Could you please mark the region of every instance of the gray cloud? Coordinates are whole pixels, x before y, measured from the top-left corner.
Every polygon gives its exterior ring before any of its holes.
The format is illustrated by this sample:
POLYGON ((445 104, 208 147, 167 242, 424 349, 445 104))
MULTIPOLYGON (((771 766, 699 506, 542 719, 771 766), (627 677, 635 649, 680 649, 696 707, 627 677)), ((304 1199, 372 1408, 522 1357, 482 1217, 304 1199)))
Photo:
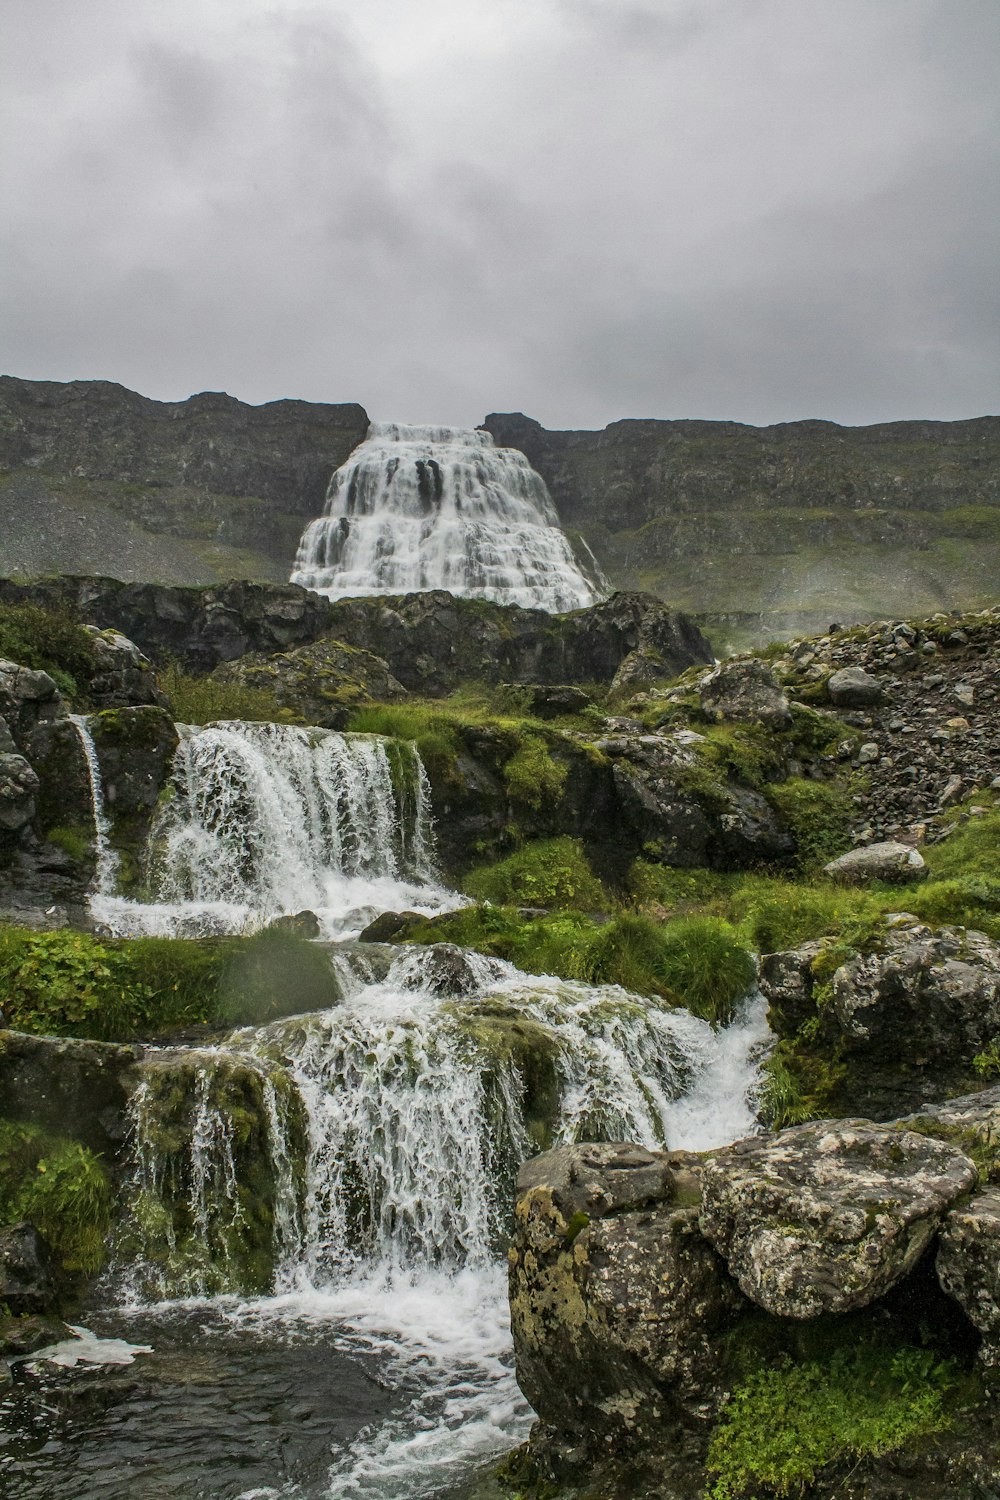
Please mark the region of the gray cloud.
POLYGON ((361 400, 375 416, 474 423, 488 410, 522 408, 550 425, 595 426, 624 415, 687 415, 771 422, 815 414, 853 423, 920 415, 955 417, 996 409, 1000 337, 995 248, 1000 230, 996 64, 1000 22, 996 0, 617 0, 371 0, 364 8, 297 5, 293 0, 89 0, 9 0, 0 128, 14 146, 3 163, 4 368, 33 378, 112 378, 163 399, 219 387, 247 399, 361 400))

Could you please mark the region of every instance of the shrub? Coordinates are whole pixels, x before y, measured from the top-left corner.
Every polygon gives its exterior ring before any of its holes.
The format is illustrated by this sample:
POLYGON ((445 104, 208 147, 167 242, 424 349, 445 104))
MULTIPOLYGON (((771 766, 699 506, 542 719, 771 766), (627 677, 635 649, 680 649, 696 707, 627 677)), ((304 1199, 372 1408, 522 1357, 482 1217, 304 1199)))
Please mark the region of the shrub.
POLYGON ((110 1177, 98 1156, 77 1142, 47 1134, 34 1126, 0 1120, 0 1223, 11 1224, 26 1220, 34 1225, 49 1244, 63 1272, 93 1275, 101 1268, 111 1209, 110 1177))
POLYGON ((464 891, 480 900, 534 906, 599 910, 606 906, 607 898, 602 885, 590 868, 580 842, 567 836, 533 842, 498 863, 471 872, 463 882, 464 891))
POLYGON ((46 671, 68 697, 75 698, 83 692, 94 671, 95 655, 92 637, 77 621, 63 611, 45 609, 36 605, 0 604, 0 655, 32 669, 46 671))
POLYGON ((505 765, 503 774, 508 793, 513 801, 537 810, 546 803, 556 801, 561 797, 568 772, 567 767, 553 758, 543 739, 534 735, 528 735, 505 765))

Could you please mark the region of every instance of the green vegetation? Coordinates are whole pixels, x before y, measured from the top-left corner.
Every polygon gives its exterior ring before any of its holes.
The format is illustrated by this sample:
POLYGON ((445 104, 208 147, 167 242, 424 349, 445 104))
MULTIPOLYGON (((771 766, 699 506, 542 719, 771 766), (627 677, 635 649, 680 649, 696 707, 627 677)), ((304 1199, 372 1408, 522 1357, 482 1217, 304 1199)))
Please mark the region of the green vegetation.
POLYGON ((480 901, 552 908, 597 911, 607 909, 608 899, 603 887, 589 866, 579 840, 563 836, 552 839, 534 841, 497 863, 474 870, 463 881, 463 890, 480 901))
POLYGON ((853 809, 848 797, 840 787, 826 783, 798 778, 791 778, 768 789, 770 800, 789 828, 795 840, 800 868, 806 870, 818 867, 843 853, 851 847, 851 828, 853 809))
POLYGON ((283 1014, 325 1008, 339 1001, 339 986, 324 952, 292 934, 270 929, 251 937, 190 940, 147 938, 131 940, 102 939, 70 930, 42 933, 15 928, 0 928, 0 982, 8 1024, 16 1029, 37 1034, 69 1035, 106 1040, 122 1040, 195 1025, 258 1024, 283 1014))
POLYGON ((176 664, 171 664, 159 674, 160 685, 169 698, 174 715, 179 722, 200 725, 222 720, 269 721, 288 723, 302 723, 301 718, 278 700, 271 689, 221 681, 209 676, 197 676, 186 673, 176 664))
POLYGON ((841 1347, 823 1359, 756 1370, 737 1384, 715 1427, 708 1451, 708 1469, 715 1477, 708 1493, 712 1500, 736 1500, 766 1487, 768 1494, 785 1497, 803 1494, 827 1466, 896 1452, 919 1440, 949 1427, 962 1374, 957 1365, 926 1348, 889 1346, 871 1339, 859 1345, 841 1347))
POLYGON ((46 671, 54 680, 61 691, 73 701, 84 695, 95 668, 95 652, 91 635, 67 613, 31 605, 0 604, 0 658, 7 658, 32 669, 46 671))
POLYGON ((99 1157, 78 1142, 45 1133, 35 1126, 0 1119, 0 1224, 32 1223, 51 1246, 61 1272, 93 1275, 102 1267, 111 1207, 110 1178, 99 1157))
POLYGON ((511 800, 537 810, 544 805, 560 798, 566 781, 567 767, 553 759, 544 741, 535 735, 527 735, 504 767, 504 781, 511 800))

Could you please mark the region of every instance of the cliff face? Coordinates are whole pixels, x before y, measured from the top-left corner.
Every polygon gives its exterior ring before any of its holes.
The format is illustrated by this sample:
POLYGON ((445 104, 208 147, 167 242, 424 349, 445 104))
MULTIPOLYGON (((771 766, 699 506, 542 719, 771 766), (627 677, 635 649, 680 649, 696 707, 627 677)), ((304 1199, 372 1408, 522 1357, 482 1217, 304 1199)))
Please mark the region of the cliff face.
MULTIPOLYGON (((993 601, 1000 530, 1000 417, 948 423, 912 422, 852 429, 814 420, 759 429, 728 422, 620 421, 599 432, 550 432, 522 414, 494 415, 484 423, 498 442, 520 448, 548 482, 565 526, 586 538, 615 588, 649 591, 698 616, 718 650, 777 634, 824 629, 830 622, 978 607, 993 601)), ((111 574, 126 580, 202 585, 237 578, 286 582, 304 522, 320 513, 330 473, 364 437, 368 418, 360 406, 281 401, 254 408, 223 394, 206 393, 178 403, 157 403, 108 382, 53 383, 0 378, 0 575, 22 576, 61 572, 111 574)))
POLYGON ((831 622, 981 605, 993 600, 1000 531, 1000 417, 957 422, 904 422, 852 429, 816 420, 757 429, 732 422, 622 421, 596 432, 550 432, 520 413, 490 415, 484 424, 498 442, 520 448, 546 480, 566 526, 580 531, 617 587, 649 590, 704 618, 718 650, 727 640, 824 627, 831 622))
POLYGON ((126 580, 204 584, 237 576, 286 582, 303 524, 321 511, 329 476, 364 436, 369 420, 361 406, 279 401, 254 408, 222 393, 205 393, 176 404, 155 402, 108 382, 32 382, 0 377, 0 502, 5 523, 0 538, 0 573, 11 575, 63 572, 111 573, 126 580))

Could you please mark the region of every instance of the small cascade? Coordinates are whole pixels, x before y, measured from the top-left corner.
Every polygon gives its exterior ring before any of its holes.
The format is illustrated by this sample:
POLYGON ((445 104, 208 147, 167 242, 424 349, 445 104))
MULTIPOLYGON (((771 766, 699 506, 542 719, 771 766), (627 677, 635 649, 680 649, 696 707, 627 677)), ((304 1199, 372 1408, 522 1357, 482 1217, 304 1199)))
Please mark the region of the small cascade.
POLYGON ((486 431, 372 423, 365 440, 331 478, 324 515, 310 523, 303 534, 290 580, 332 598, 441 589, 502 603, 559 612, 592 605, 601 595, 603 579, 587 576, 574 557, 543 480, 519 450, 496 447, 486 431))
POLYGON ((382 738, 276 724, 230 721, 197 729, 183 726, 166 798, 150 835, 149 882, 156 896, 151 904, 104 900, 97 914, 114 931, 193 935, 207 931, 238 931, 261 925, 276 914, 310 909, 317 914, 329 936, 357 932, 382 909, 439 910, 450 898, 435 878, 433 833, 427 775, 414 745, 382 738))
POLYGON ((68 716, 79 738, 88 773, 94 829, 95 853, 95 870, 93 894, 98 897, 113 895, 116 888, 119 865, 118 855, 110 843, 111 824, 106 814, 103 787, 98 757, 87 717, 73 714, 68 716))

